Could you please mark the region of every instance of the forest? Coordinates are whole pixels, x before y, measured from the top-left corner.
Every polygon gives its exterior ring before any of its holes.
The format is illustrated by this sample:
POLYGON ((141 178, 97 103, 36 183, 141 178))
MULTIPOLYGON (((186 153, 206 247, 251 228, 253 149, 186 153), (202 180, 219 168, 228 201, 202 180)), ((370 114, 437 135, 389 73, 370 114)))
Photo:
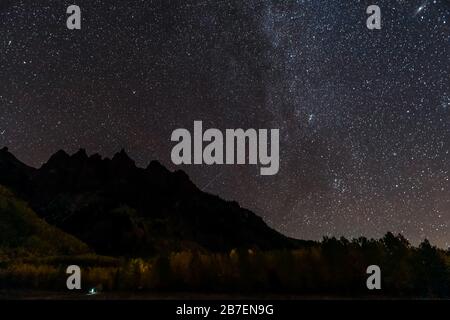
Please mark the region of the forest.
POLYGON ((94 288, 99 291, 182 292, 202 292, 240 294, 253 294, 324 295, 356 297, 376 295, 386 297, 449 297, 450 279, 450 257, 449 252, 434 247, 426 240, 417 247, 412 247, 404 237, 389 233, 379 240, 372 240, 361 238, 350 241, 346 239, 324 238, 322 242, 298 250, 263 251, 247 249, 234 249, 227 253, 212 253, 187 251, 159 254, 151 258, 118 258, 98 256, 93 254, 39 258, 33 257, 17 259, 9 259, 3 255, 0 267, 0 282, 3 288, 47 290, 65 290, 66 266, 73 264, 81 266, 83 289, 94 288), (366 267, 373 264, 379 265, 382 272, 382 289, 371 293, 366 287, 366 267))

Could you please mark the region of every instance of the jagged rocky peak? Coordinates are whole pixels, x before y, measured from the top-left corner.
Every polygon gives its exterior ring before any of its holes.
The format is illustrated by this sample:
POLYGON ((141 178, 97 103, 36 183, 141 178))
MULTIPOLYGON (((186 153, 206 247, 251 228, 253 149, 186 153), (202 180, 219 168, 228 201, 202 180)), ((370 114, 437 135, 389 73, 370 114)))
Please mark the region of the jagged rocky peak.
MULTIPOLYGON (((23 169, 26 171, 34 169, 32 168, 18 160, 9 150, 6 146, 1 149, 0 150, 0 164, 3 164, 3 166, 11 166, 15 168, 18 168, 23 169)), ((12 172, 8 172, 9 175, 12 172)))
POLYGON ((0 149, 0 153, 1 157, 0 161, 8 159, 16 158, 8 151, 10 150, 6 147, 2 147, 4 148, 0 149))
POLYGON ((88 158, 88 156, 85 149, 81 148, 74 154, 73 154, 71 158, 79 160, 87 160, 88 158))
POLYGON ((103 159, 103 158, 100 154, 96 153, 92 154, 89 158, 90 160, 98 162, 98 161, 102 161, 103 159))
POLYGON ((8 148, 5 147, 0 150, 0 185, 4 185, 10 187, 14 191, 22 192, 22 191, 26 190, 28 186, 27 183, 31 175, 35 170, 34 168, 30 167, 23 163, 19 160, 11 153, 10 153, 8 148))
POLYGON ((122 149, 122 150, 114 155, 112 159, 113 164, 118 165, 122 167, 136 167, 135 161, 130 158, 124 149, 122 149))
POLYGON ((6 146, 1 149, 0 150, 0 154, 1 154, 3 159, 7 158, 10 159, 16 159, 16 157, 11 153, 9 151, 8 146, 7 148, 6 146))
POLYGON ((42 169, 45 169, 51 167, 57 167, 64 166, 70 158, 70 156, 63 150, 58 150, 56 153, 51 156, 47 162, 43 164, 42 169))
POLYGON ((89 162, 93 162, 98 160, 102 160, 102 156, 95 154, 89 157, 85 149, 81 148, 78 151, 71 155, 69 155, 66 151, 62 150, 57 151, 56 153, 52 155, 48 161, 42 166, 42 169, 53 169, 57 168, 62 169, 70 167, 83 165, 89 162))
POLYGON ((154 160, 150 162, 146 169, 146 171, 150 173, 151 174, 170 174, 170 171, 163 165, 158 161, 156 160, 154 160))

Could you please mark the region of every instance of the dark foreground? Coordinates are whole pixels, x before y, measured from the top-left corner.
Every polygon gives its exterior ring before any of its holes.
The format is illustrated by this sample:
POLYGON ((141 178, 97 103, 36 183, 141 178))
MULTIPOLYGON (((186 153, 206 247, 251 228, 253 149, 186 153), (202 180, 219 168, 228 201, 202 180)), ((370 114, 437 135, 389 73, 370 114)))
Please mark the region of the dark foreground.
POLYGON ((181 300, 196 301, 200 300, 213 301, 221 301, 225 300, 238 301, 252 301, 256 300, 267 301, 278 301, 303 300, 307 301, 316 300, 415 300, 450 300, 449 298, 429 297, 414 296, 400 297, 379 294, 352 296, 344 295, 318 295, 270 294, 248 294, 212 293, 172 292, 103 292, 94 294, 90 294, 85 292, 67 292, 45 291, 23 290, 4 290, 0 292, 0 300, 79 300, 92 301, 99 300, 159 300, 181 300))

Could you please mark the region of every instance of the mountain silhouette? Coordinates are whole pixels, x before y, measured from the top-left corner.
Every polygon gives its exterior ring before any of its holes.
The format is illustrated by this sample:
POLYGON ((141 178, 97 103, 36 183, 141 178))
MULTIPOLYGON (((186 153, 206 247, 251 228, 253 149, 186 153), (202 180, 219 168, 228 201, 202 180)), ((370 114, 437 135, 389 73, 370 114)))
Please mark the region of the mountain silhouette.
POLYGON ((69 255, 77 255, 90 253, 88 246, 72 236, 67 234, 48 224, 41 219, 22 201, 16 198, 13 193, 4 187, 0 186, 0 261, 5 255, 10 258, 21 257, 35 257, 46 256, 69 255))
POLYGON ((238 203, 226 201, 216 196, 203 192, 194 185, 186 173, 182 171, 171 172, 157 161, 153 161, 145 168, 139 168, 124 150, 114 155, 112 159, 104 158, 97 154, 88 156, 85 150, 81 149, 72 156, 63 151, 58 151, 39 169, 31 168, 20 161, 5 148, 0 150, 0 184, 12 189, 16 194, 26 201, 35 212, 48 223, 78 238, 100 254, 111 255, 151 255, 158 252, 170 250, 195 249, 214 251, 225 251, 235 248, 257 248, 262 250, 295 248, 304 243, 287 237, 268 227, 262 219, 249 210, 240 207, 238 203))

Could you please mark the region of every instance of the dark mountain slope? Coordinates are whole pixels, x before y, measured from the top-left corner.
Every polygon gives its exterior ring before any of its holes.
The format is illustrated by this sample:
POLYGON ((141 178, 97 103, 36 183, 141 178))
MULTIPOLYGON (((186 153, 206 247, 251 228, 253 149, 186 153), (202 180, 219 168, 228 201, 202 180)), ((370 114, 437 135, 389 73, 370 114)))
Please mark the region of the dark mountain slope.
POLYGON ((18 193, 24 193, 31 190, 26 190, 29 185, 28 181, 30 176, 36 169, 30 167, 26 165, 21 162, 12 154, 8 150, 8 148, 0 149, 0 184, 8 186, 18 193))
POLYGON ((88 246, 72 236, 67 234, 48 224, 41 219, 22 201, 18 199, 8 190, 0 185, 0 260, 3 254, 10 258, 18 257, 31 256, 73 255, 82 254, 90 252, 88 246))
POLYGON ((241 247, 256 247, 262 249, 291 248, 299 245, 299 241, 287 238, 267 226, 260 217, 232 202, 228 202, 199 190, 182 171, 171 172, 159 163, 153 160, 146 169, 136 167, 134 161, 130 159, 123 150, 111 159, 104 159, 98 155, 88 156, 83 149, 71 156, 63 151, 56 152, 40 169, 32 169, 23 165, 8 152, 3 150, 0 157, 11 160, 0 160, 8 163, 8 166, 0 167, 0 182, 22 192, 24 197, 35 211, 48 222, 74 235, 94 248, 98 253, 112 255, 141 255, 152 254, 158 251, 192 248, 200 248, 215 251, 223 251, 241 247), (6 174, 12 166, 16 173, 11 177, 6 174))

